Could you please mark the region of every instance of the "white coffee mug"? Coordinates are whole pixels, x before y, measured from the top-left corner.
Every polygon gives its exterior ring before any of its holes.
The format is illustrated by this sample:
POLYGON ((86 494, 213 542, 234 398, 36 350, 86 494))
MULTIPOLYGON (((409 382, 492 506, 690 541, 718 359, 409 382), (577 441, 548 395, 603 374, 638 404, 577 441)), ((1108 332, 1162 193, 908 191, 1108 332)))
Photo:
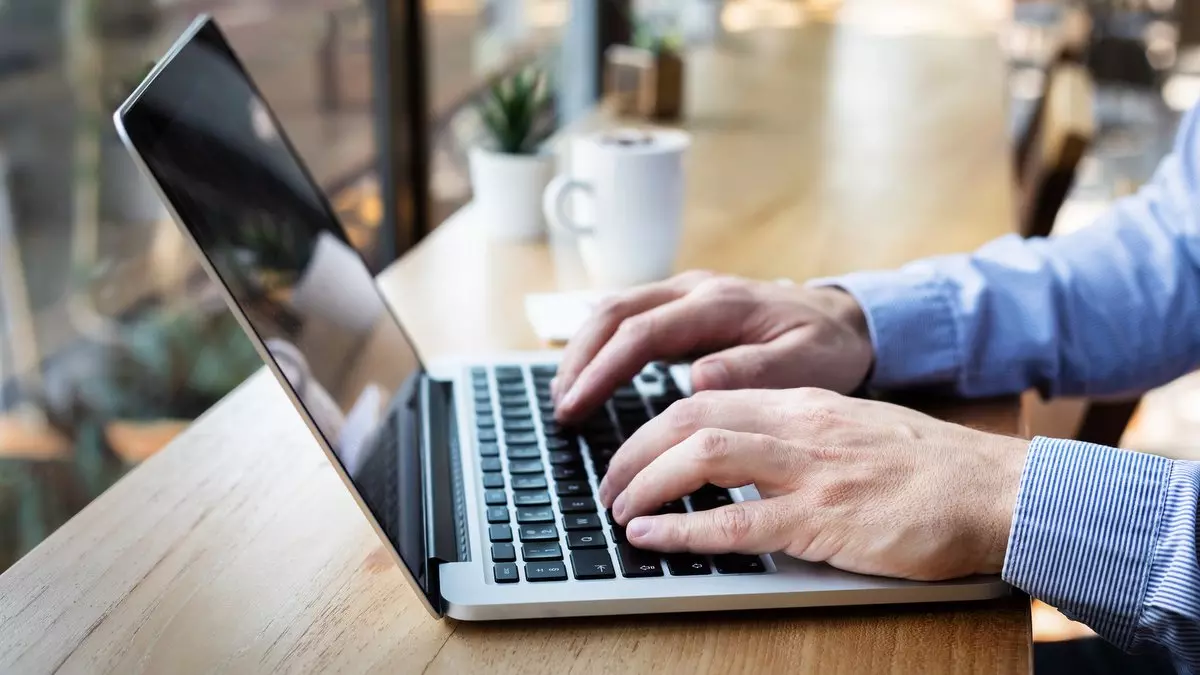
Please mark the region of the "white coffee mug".
POLYGON ((682 156, 691 143, 687 133, 671 130, 616 130, 587 135, 573 140, 570 176, 557 176, 545 190, 543 204, 546 218, 551 227, 572 232, 578 239, 581 256, 593 283, 603 288, 617 288, 664 279, 672 274, 679 245, 684 188, 682 156))

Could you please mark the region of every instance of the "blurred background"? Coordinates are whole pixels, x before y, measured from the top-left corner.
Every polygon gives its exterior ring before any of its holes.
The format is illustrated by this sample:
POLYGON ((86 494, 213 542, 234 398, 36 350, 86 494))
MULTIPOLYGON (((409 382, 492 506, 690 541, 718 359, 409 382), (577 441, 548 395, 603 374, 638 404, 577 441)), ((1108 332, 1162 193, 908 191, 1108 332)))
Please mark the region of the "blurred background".
MULTIPOLYGON (((493 81, 538 60, 556 79, 555 123, 562 125, 585 113, 596 100, 605 48, 630 40, 632 17, 677 26, 686 43, 720 40, 720 35, 688 33, 693 17, 719 12, 724 32, 821 20, 837 10, 837 0, 676 0, 669 2, 607 0, 0 0, 0 572, 139 462, 146 461, 193 420, 260 366, 259 360, 112 130, 110 114, 179 33, 201 11, 215 15, 340 214, 353 241, 377 271, 401 255, 471 197, 465 152, 482 132, 473 106, 493 81)), ((1001 38, 1010 63, 1011 124, 1015 148, 1037 154, 1031 130, 1056 107, 1051 74, 1065 67, 1084 73, 1093 94, 1067 116, 1087 141, 1061 182, 1064 195, 1041 221, 1051 234, 1083 227, 1113 199, 1137 189, 1166 151, 1179 115, 1200 96, 1200 1, 1018 2, 984 0, 1005 23, 1001 38)), ((1144 399, 1125 437, 1126 445, 1177 454, 1200 427, 1200 387, 1187 378, 1144 399)), ((913 17, 894 14, 880 29, 904 31, 913 17)))

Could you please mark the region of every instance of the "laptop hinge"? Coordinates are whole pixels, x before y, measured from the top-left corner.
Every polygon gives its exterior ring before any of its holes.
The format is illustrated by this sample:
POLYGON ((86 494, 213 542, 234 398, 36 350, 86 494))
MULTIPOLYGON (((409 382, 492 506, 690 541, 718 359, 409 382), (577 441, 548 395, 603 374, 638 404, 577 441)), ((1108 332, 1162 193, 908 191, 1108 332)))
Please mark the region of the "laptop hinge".
POLYGON ((422 440, 427 566, 426 580, 428 595, 441 598, 439 587, 439 568, 441 564, 469 559, 466 520, 465 496, 458 443, 453 384, 424 377, 422 387, 422 407, 425 411, 422 440))

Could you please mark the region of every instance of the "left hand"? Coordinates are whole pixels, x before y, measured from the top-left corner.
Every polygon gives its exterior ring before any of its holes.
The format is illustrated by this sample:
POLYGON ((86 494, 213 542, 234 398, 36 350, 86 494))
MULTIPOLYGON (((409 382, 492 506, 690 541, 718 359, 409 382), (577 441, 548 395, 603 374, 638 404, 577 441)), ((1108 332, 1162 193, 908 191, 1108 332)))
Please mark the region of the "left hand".
POLYGON ((598 496, 637 547, 667 551, 767 553, 779 551, 809 561, 822 561, 847 571, 920 580, 937 580, 998 571, 1002 568, 1028 442, 947 423, 897 405, 850 398, 820 389, 705 391, 675 404, 636 432, 613 457, 598 496), (762 498, 698 513, 653 515, 663 504, 694 491, 707 483, 730 488, 754 483, 762 498))

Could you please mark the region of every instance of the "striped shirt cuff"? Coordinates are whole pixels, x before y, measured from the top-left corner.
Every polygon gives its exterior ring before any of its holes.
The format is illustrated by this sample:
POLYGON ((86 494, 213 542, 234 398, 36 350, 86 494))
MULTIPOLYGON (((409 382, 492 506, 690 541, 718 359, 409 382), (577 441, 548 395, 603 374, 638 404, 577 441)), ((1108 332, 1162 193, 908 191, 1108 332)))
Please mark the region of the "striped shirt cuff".
POLYGON ((1006 581, 1056 608, 1071 619, 1082 622, 1122 649, 1131 650, 1147 590, 1172 461, 1165 458, 1085 443, 1037 437, 1032 441, 1022 478, 1002 575, 1006 581))
POLYGON ((809 286, 836 286, 851 294, 864 311, 875 355, 875 366, 868 385, 879 390, 928 385, 953 384, 961 371, 962 353, 953 284, 930 269, 911 266, 899 271, 873 272, 857 272, 838 277, 818 279, 809 282, 809 286))

